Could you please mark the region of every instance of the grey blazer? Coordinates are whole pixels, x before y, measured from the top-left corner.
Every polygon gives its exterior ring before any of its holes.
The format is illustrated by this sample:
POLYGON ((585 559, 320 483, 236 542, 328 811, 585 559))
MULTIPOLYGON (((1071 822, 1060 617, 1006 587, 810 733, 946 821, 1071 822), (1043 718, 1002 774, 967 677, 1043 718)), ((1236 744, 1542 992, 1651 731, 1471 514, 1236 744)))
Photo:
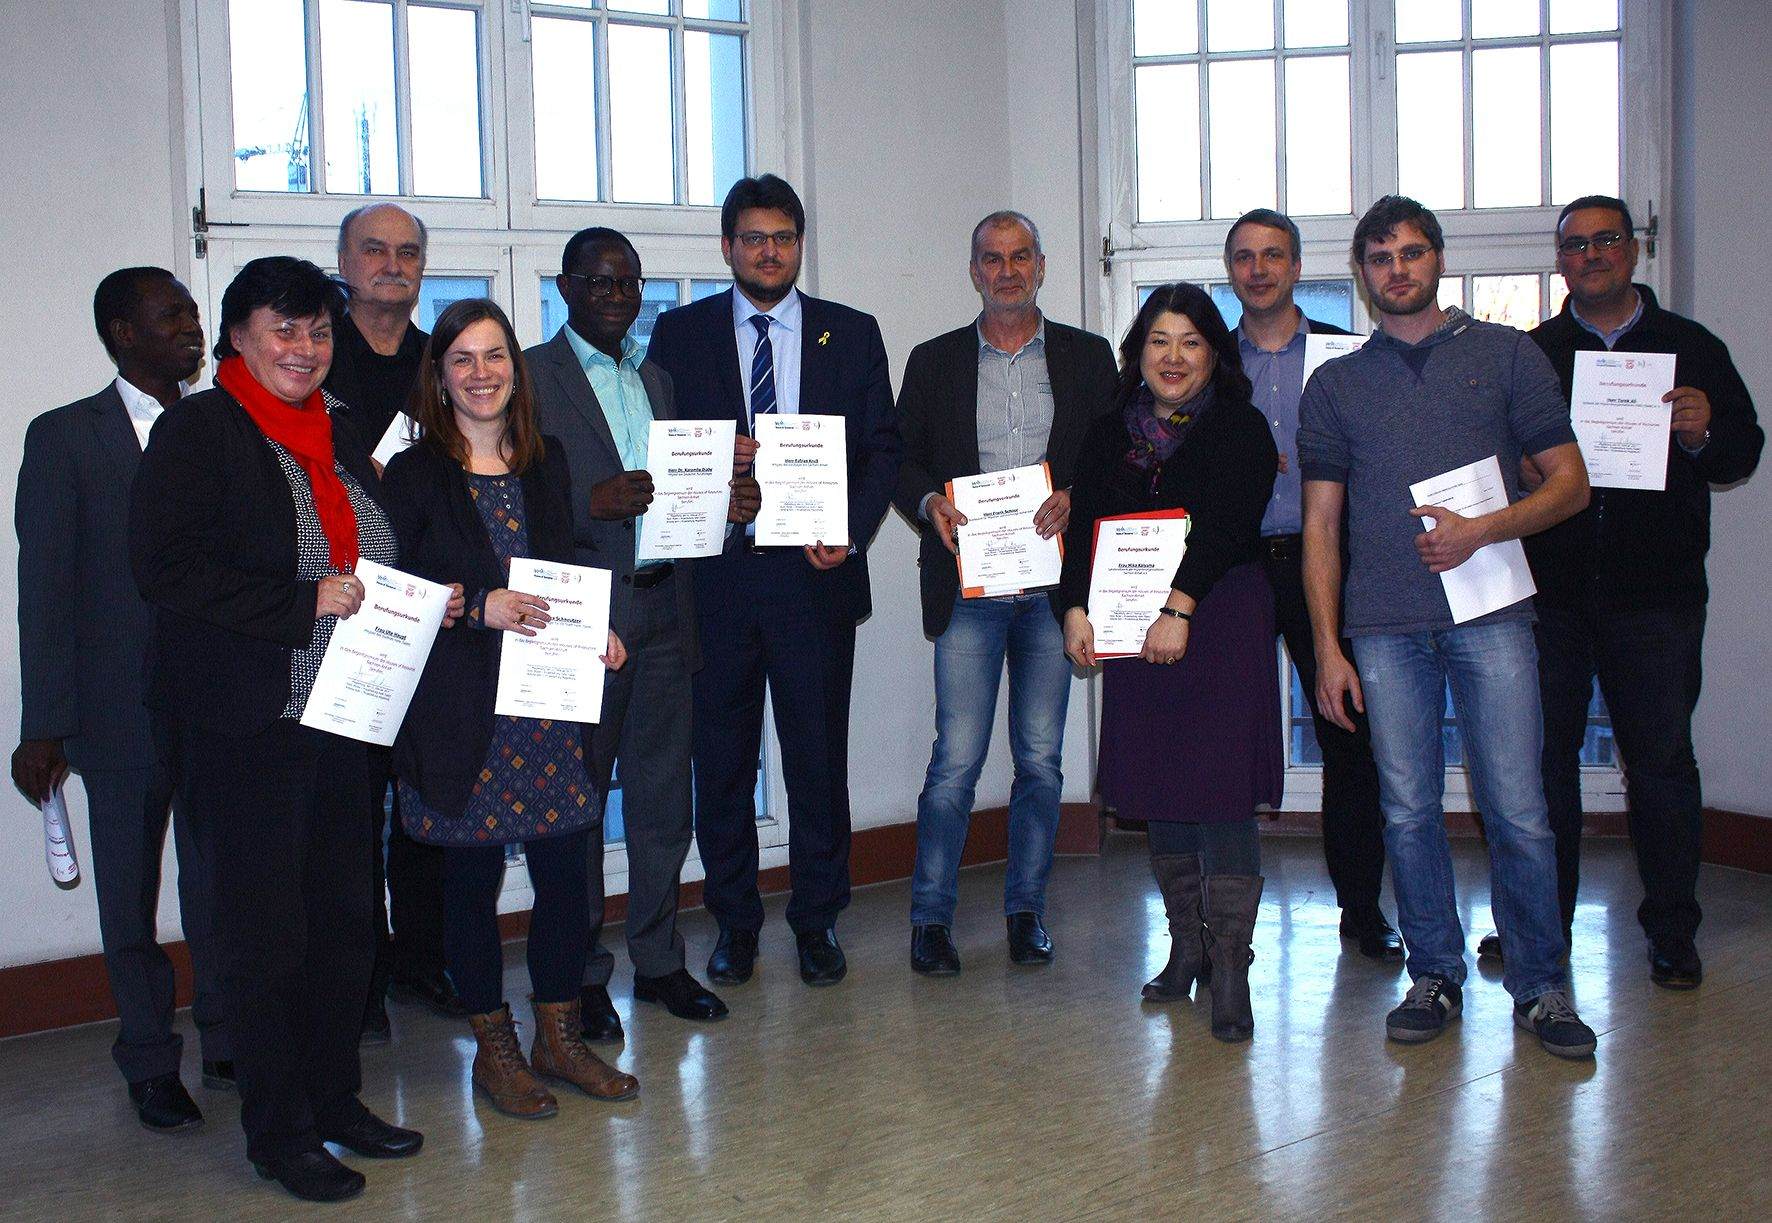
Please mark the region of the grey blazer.
MULTIPOLYGON (((589 515, 589 489, 625 471, 605 414, 563 330, 552 339, 524 351, 542 430, 563 443, 571 477, 573 534, 580 564, 614 568, 611 627, 619 636, 629 624, 633 595, 631 580, 637 536, 635 520, 603 521, 589 515)), ((692 672, 701 662, 689 562, 679 561, 675 588, 687 665, 692 672)), ((656 419, 676 419, 671 377, 657 364, 644 359, 638 369, 656 419)))
POLYGON ((27 429, 14 507, 18 540, 18 607, 22 701, 21 739, 62 739, 69 762, 83 769, 147 767, 156 760, 144 699, 146 654, 153 619, 134 582, 127 549, 130 489, 142 450, 114 382, 98 394, 39 415, 27 429))

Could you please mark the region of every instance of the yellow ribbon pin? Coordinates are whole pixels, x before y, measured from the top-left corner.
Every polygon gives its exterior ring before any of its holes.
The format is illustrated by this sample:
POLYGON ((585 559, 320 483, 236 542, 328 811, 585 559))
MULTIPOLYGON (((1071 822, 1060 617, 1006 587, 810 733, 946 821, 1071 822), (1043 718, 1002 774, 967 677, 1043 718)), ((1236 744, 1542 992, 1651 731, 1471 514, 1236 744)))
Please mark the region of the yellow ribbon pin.
POLYGON ((830 332, 825 330, 818 339, 817 342, 820 346, 825 346, 830 338, 830 332))

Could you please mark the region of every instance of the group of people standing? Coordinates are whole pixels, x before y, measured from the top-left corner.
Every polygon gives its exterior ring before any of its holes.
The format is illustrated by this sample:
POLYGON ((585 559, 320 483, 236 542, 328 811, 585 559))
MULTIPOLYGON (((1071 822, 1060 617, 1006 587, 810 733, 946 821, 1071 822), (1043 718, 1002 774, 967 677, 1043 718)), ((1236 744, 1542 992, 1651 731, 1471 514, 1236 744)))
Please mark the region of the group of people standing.
POLYGON ((325 1143, 374 1159, 415 1155, 423 1136, 379 1119, 359 1101, 361 1041, 387 1038, 389 994, 467 1019, 476 1042, 472 1081, 500 1112, 533 1119, 559 1110, 549 1082, 620 1101, 640 1087, 590 1046, 622 1039, 603 927, 603 803, 619 769, 629 870, 626 931, 635 997, 690 1022, 722 1019, 728 1006, 690 971, 676 919, 680 872, 694 838, 719 935, 705 972, 714 986, 751 978, 763 925, 754 799, 766 690, 782 745, 792 891, 786 914, 806 984, 835 985, 848 970, 835 925, 849 898, 848 742, 856 625, 871 612, 866 549, 891 503, 919 530, 923 627, 935 644, 936 736, 918 809, 909 959, 922 975, 956 975, 957 873, 1006 668, 1013 767, 1004 907, 1008 958, 1035 966, 1055 957, 1044 906, 1062 795, 1062 740, 1073 667, 1097 665, 1088 598, 1092 533, 1103 516, 1185 508, 1187 551, 1136 658, 1106 664, 1098 792, 1122 818, 1144 822, 1173 940, 1168 964, 1142 991, 1155 1004, 1209 992, 1213 1035, 1230 1042, 1253 1035, 1249 972, 1263 883, 1255 813, 1282 798, 1276 637, 1300 669, 1324 753, 1324 841, 1346 937, 1369 958, 1406 961, 1413 985, 1386 1022, 1393 1040, 1431 1039, 1458 1013, 1465 964, 1441 809, 1440 704, 1449 679, 1489 837, 1500 953, 1518 1021, 1556 1055, 1592 1054, 1565 973, 1579 849, 1578 729, 1597 672, 1625 763, 1655 981, 1696 986, 1698 783, 1690 736, 1703 618, 1708 483, 1749 475, 1763 439, 1722 344, 1630 281, 1637 249, 1624 203, 1590 196, 1565 208, 1555 239, 1570 303, 1530 337, 1436 304, 1444 242, 1432 213, 1399 196, 1379 200, 1357 226, 1352 252, 1381 331, 1304 383, 1306 318, 1293 301, 1302 247, 1289 218, 1257 209, 1230 228, 1224 262, 1244 315, 1234 332, 1199 285, 1154 289, 1119 345, 1045 317, 1037 303, 1046 263, 1034 221, 1006 210, 978 222, 968 260, 981 314, 913 350, 895 403, 880 328, 870 316, 799 292, 806 214, 792 187, 770 174, 734 185, 720 216, 733 289, 660 315, 646 346, 634 334, 644 283, 639 251, 614 229, 574 234, 555 282, 569 314, 559 334, 526 351, 490 299, 450 304, 427 336, 411 322, 427 252, 423 224, 392 203, 356 209, 339 227, 340 282, 298 258, 252 260, 223 293, 214 388, 184 397, 205 352, 195 303, 168 271, 124 268, 98 286, 94 321, 119 378, 97 396, 38 417, 27 436, 18 505, 24 727, 12 774, 34 801, 78 767, 88 790, 104 949, 123 1022, 114 1051, 144 1125, 180 1129, 202 1119, 179 1077, 171 969, 153 934, 160 849, 173 820, 206 1085, 238 1088, 250 1162, 304 1199, 347 1198, 365 1184, 325 1143), (362 606, 361 557, 452 587, 447 615, 392 753, 301 725, 300 718, 333 627, 362 606), (602 720, 585 726, 495 714, 500 640, 547 625, 548 601, 508 585, 518 557, 597 566, 614 574, 602 720), (1573 351, 1594 347, 1678 353, 1667 492, 1590 492, 1568 416, 1573 351), (755 419, 800 411, 846 418, 849 536, 800 549, 756 545, 755 419), (646 441, 653 420, 713 417, 737 422, 724 551, 694 563, 639 561, 637 523, 653 502, 646 441), (1062 580, 1051 590, 966 598, 953 557, 968 523, 944 492, 950 479, 1045 462, 1053 485, 1033 525, 1066 543, 1062 580), (1454 625, 1438 576, 1489 542, 1528 537, 1540 600, 1454 625), (505 996, 496 899, 509 845, 521 845, 535 894, 527 947, 535 1036, 526 1052, 505 996), (1408 484, 1492 454, 1500 458, 1511 504, 1479 519, 1411 505, 1408 484), (418 422, 419 440, 381 467, 369 457, 398 411, 418 422), (1388 853, 1401 935, 1378 907, 1388 853), (1638 564, 1646 538, 1668 563, 1638 564))

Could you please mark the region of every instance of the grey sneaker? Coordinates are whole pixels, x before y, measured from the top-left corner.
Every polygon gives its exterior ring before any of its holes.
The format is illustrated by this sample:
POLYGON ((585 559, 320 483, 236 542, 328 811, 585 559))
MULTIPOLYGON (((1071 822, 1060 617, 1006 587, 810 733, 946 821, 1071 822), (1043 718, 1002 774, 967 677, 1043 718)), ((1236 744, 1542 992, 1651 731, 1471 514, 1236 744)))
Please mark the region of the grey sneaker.
POLYGON ((1387 1015, 1387 1035, 1390 1039, 1405 1043, 1422 1043, 1433 1039, 1441 1033, 1448 1022, 1458 1017, 1461 1011, 1462 994, 1459 986, 1441 974, 1427 973, 1413 983, 1404 1000, 1387 1015))
POLYGON ((1564 990, 1553 990, 1524 1003, 1516 1004, 1513 1012, 1516 1025, 1535 1034, 1546 1051, 1556 1056, 1567 1058, 1583 1058, 1593 1056, 1597 1043, 1596 1033, 1581 1020, 1564 990))

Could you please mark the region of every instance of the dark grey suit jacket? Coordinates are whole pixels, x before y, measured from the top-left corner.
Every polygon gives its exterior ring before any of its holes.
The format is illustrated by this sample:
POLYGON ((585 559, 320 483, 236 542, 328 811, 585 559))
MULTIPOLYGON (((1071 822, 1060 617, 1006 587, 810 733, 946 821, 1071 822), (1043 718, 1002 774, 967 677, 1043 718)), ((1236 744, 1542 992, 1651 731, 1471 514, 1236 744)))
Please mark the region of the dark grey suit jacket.
POLYGON ((142 449, 114 382, 96 395, 44 413, 28 426, 17 487, 15 526, 19 538, 18 603, 22 700, 21 738, 62 739, 69 762, 83 769, 150 767, 156 760, 144 701, 146 656, 153 617, 133 581, 128 552, 129 500, 142 449))
MULTIPOLYGON (((592 519, 589 512, 590 488, 625 471, 606 417, 563 329, 552 339, 524 351, 542 430, 563 443, 571 475, 573 532, 579 563, 614 569, 610 627, 620 636, 627 625, 634 594, 631 583, 637 534, 636 519, 613 521, 592 519)), ((675 587, 680 623, 685 627, 683 646, 690 671, 700 667, 699 637, 694 616, 694 585, 687 570, 690 562, 679 561, 675 587)), ((638 368, 656 419, 676 419, 671 377, 660 367, 647 359, 638 368)))

